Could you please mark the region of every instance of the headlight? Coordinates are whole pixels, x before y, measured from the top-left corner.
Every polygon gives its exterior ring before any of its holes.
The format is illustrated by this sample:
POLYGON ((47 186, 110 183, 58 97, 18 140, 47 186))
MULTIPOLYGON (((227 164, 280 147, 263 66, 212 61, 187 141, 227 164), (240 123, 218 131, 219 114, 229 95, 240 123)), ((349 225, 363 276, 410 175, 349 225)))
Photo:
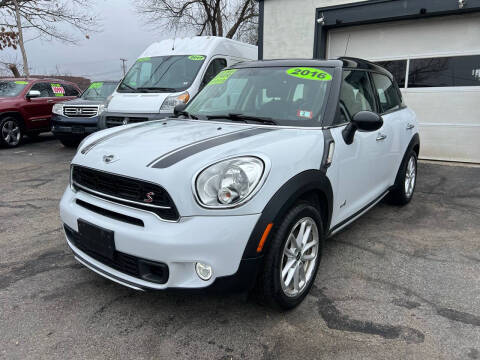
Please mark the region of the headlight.
POLYGON ((59 115, 63 115, 63 104, 54 104, 54 105, 52 109, 52 113, 55 114, 59 115))
POLYGON ((200 172, 195 181, 196 195, 201 204, 207 207, 227 208, 237 206, 245 201, 253 194, 261 181, 265 166, 261 159, 254 157, 240 157, 221 161, 206 168, 200 172))
POLYGON ((99 104, 98 111, 97 115, 100 116, 103 112, 107 111, 107 109, 106 105, 102 104, 100 106, 99 104))
POLYGON ((181 93, 183 94, 173 96, 169 96, 165 99, 160 108, 160 112, 173 112, 175 106, 188 103, 190 97, 188 92, 181 93))

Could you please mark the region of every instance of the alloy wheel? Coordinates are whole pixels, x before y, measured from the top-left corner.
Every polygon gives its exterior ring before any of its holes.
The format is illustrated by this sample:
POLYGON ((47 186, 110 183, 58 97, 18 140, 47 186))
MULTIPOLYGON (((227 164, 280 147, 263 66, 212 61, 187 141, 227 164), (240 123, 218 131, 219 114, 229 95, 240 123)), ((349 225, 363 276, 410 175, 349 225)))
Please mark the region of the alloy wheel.
POLYGON ((311 280, 315 270, 318 259, 319 241, 318 227, 313 219, 309 217, 305 217, 296 222, 289 234, 284 247, 280 268, 280 281, 282 289, 286 296, 293 297, 299 296, 305 289, 311 280))
POLYGON ((413 194, 413 192, 415 187, 416 175, 416 164, 415 157, 411 156, 408 163, 406 171, 405 181, 404 185, 405 189, 405 194, 407 198, 410 198, 413 194))
POLYGON ((10 146, 14 146, 18 144, 20 141, 21 134, 20 129, 16 122, 12 120, 8 120, 4 122, 2 127, 1 132, 2 137, 6 144, 10 146))

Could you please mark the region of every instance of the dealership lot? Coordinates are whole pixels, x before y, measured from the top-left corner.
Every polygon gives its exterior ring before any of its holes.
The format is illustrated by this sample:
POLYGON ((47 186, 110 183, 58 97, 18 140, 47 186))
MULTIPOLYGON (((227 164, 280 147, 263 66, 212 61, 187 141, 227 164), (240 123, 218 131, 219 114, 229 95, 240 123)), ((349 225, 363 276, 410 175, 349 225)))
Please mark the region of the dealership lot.
POLYGON ((328 242, 314 288, 304 303, 291 312, 279 313, 237 296, 194 296, 176 293, 139 293, 104 279, 75 262, 65 242, 58 213, 58 202, 68 181, 69 162, 74 153, 48 135, 43 135, 38 140, 14 149, 0 151, 0 358, 16 359, 33 358, 143 358, 268 359, 279 358, 292 359, 369 358, 480 359, 480 189, 479 185, 480 167, 473 167, 420 163, 417 189, 412 203, 404 208, 392 207, 382 203, 328 242))

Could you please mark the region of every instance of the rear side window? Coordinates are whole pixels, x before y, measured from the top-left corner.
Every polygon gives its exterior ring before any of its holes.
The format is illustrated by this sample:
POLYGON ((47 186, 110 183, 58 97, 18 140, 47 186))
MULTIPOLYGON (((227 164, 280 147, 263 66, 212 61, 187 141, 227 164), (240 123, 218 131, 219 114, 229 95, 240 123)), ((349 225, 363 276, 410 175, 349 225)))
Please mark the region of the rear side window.
POLYGON ((40 97, 53 97, 54 95, 52 88, 50 83, 40 82, 39 83, 35 83, 30 90, 36 90, 40 92, 40 97))
POLYGON ((372 73, 372 77, 375 88, 379 99, 381 111, 383 113, 391 110, 400 109, 402 101, 400 94, 397 88, 391 80, 387 76, 380 74, 372 73))
POLYGON ((224 68, 228 65, 225 59, 221 58, 217 58, 212 61, 208 67, 205 73, 204 77, 202 81, 202 86, 206 85, 211 80, 224 68))
POLYGON ((350 121, 353 116, 360 111, 375 111, 375 107, 374 96, 368 73, 364 71, 354 70, 345 70, 343 73, 343 79, 341 87, 340 100, 340 112, 341 118, 337 121, 340 123, 350 121))
POLYGON ((78 90, 72 85, 68 84, 62 84, 65 90, 65 96, 78 96, 79 94, 78 90))

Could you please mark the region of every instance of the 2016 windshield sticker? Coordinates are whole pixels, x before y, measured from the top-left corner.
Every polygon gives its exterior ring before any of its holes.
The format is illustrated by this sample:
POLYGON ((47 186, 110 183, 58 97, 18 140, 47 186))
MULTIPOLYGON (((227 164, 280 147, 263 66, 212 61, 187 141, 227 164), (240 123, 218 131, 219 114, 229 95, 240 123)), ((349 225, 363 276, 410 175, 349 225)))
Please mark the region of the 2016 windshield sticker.
POLYGON ((196 61, 200 61, 205 59, 205 56, 201 55, 192 55, 188 57, 189 60, 196 61))
POLYGON ((102 87, 103 86, 103 82, 92 82, 94 83, 90 84, 89 88, 94 89, 98 89, 102 87))
POLYGON ((298 67, 296 68, 291 68, 286 71, 287 75, 292 76, 299 78, 312 80, 323 81, 331 81, 332 79, 332 75, 322 70, 315 68, 302 67, 298 67))
POLYGON ((223 84, 223 83, 237 71, 236 69, 232 69, 230 70, 224 70, 217 74, 216 77, 211 80, 208 84, 209 85, 223 84))
POLYGON ((55 96, 64 96, 65 92, 64 88, 59 84, 53 84, 52 82, 51 87, 53 91, 55 96))
POLYGON ((148 57, 145 57, 137 59, 137 62, 143 62, 148 61, 152 58, 148 57))
POLYGON ((15 81, 15 83, 21 85, 25 85, 29 83, 26 81, 15 81))

